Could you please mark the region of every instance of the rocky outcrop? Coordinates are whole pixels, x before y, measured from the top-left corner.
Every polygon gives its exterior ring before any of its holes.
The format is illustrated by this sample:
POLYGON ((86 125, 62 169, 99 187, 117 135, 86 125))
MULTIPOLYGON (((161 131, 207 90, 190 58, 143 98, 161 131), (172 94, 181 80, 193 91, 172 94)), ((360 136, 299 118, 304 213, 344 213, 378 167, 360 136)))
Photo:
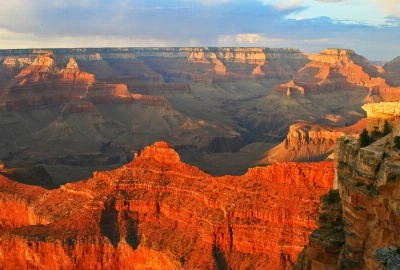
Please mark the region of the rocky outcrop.
POLYGON ((95 79, 94 75, 87 72, 81 72, 75 59, 71 58, 67 64, 66 68, 60 71, 64 80, 82 80, 86 81, 91 84, 92 83, 94 83, 95 79))
MULTIPOLYGON (((315 236, 324 236, 324 241, 311 237, 309 244, 303 253, 298 263, 299 269, 383 269, 381 264, 373 257, 377 250, 388 247, 398 247, 400 243, 400 218, 399 205, 400 157, 398 151, 393 145, 393 137, 399 133, 397 128, 392 133, 368 146, 361 148, 358 139, 349 137, 340 137, 335 150, 335 167, 336 173, 334 187, 338 189, 341 198, 335 199, 336 203, 341 209, 341 215, 336 218, 343 223, 332 227, 326 234, 322 234, 324 226, 320 224, 320 229, 314 232, 315 236)), ((372 106, 365 106, 369 116, 380 116, 380 109, 382 104, 376 104, 376 110, 369 110, 372 106)), ((379 261, 386 263, 387 259, 378 256, 379 261)))
POLYGON ((245 268, 281 269, 290 267, 316 225, 314 221, 317 215, 320 196, 332 187, 333 169, 331 162, 309 164, 303 163, 283 163, 263 168, 254 168, 242 176, 212 177, 194 167, 184 164, 167 143, 160 142, 145 148, 134 161, 116 170, 105 172, 96 172, 92 178, 82 182, 67 184, 56 190, 46 191, 40 188, 25 186, 0 176, 0 191, 6 203, 0 204, 1 216, 4 212, 3 206, 9 208, 17 200, 11 198, 11 194, 18 194, 18 198, 30 212, 25 215, 8 211, 7 219, 1 233, 0 240, 0 264, 8 269, 25 267, 47 269, 61 266, 65 269, 118 269, 161 268, 165 269, 196 268, 220 269, 226 267, 234 269, 245 268), (41 218, 35 219, 16 220, 29 215, 41 218))
POLYGON ((14 68, 23 68, 31 64, 32 64, 32 59, 29 57, 6 57, 3 62, 3 65, 6 65, 7 67, 14 68))
POLYGON ((382 131, 386 120, 389 123, 392 129, 400 129, 400 102, 381 102, 379 103, 375 103, 365 104, 362 108, 366 111, 367 115, 367 124, 368 130, 372 131, 376 126, 382 131))
POLYGON ((368 89, 369 93, 365 98, 365 102, 393 101, 397 101, 398 94, 400 93, 400 89, 388 85, 381 70, 377 67, 369 62, 366 58, 356 54, 353 50, 345 49, 327 49, 318 54, 311 54, 308 56, 311 61, 294 75, 293 81, 286 84, 282 84, 274 86, 274 92, 289 95, 298 92, 303 95, 308 94, 323 93, 326 91, 359 91, 363 89, 368 89))
POLYGON ((61 104, 78 100, 85 96, 89 86, 95 82, 94 75, 89 73, 80 71, 79 66, 72 57, 67 64, 65 69, 60 69, 59 65, 57 64, 53 53, 49 53, 37 56, 31 64, 23 69, 12 81, 5 94, 1 95, 4 106, 7 111, 12 111, 27 110, 32 107, 45 106, 51 106, 57 104, 61 104))
POLYGON ((353 135, 358 136, 366 126, 367 121, 363 119, 356 124, 348 127, 339 127, 320 125, 316 124, 302 123, 295 124, 291 126, 287 136, 283 142, 266 153, 267 158, 260 161, 261 164, 270 164, 275 162, 292 161, 320 161, 325 159, 330 155, 331 155, 339 138, 346 135, 353 135))
POLYGON ((26 76, 33 74, 37 74, 43 72, 53 72, 55 67, 54 54, 52 53, 47 53, 49 54, 45 54, 37 56, 32 63, 21 71, 17 76, 17 78, 23 78, 26 76))
POLYGON ((374 254, 375 258, 381 263, 385 266, 385 269, 390 270, 395 270, 400 268, 400 250, 397 248, 383 248, 375 251, 374 254))
POLYGON ((364 105, 362 108, 366 111, 368 119, 369 118, 374 118, 390 120, 400 118, 400 102, 380 102, 382 103, 368 104, 364 105))

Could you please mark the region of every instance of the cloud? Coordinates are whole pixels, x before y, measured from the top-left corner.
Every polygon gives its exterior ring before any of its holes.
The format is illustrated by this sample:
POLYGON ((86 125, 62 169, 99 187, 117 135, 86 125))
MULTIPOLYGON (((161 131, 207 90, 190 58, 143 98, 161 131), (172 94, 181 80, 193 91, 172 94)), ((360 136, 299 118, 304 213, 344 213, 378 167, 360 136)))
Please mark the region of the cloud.
POLYGON ((387 19, 387 23, 391 25, 400 25, 400 16, 387 16, 386 19, 387 19))
POLYGON ((311 52, 320 51, 326 47, 349 47, 376 60, 388 60, 399 54, 396 46, 400 41, 400 27, 396 22, 395 16, 388 14, 391 25, 372 26, 351 22, 342 23, 327 17, 309 18, 297 13, 304 11, 313 0, 292 1, 224 0, 215 0, 213 5, 209 0, 125 0, 121 1, 91 0, 77 1, 55 0, 14 0, 6 2, 0 12, 0 48, 31 47, 78 47, 129 46, 250 46, 277 47, 296 47, 311 52), (384 40, 391 40, 390 44, 385 43, 385 50, 381 49, 384 40))
POLYGON ((386 14, 391 16, 395 16, 400 17, 400 1, 398 0, 371 0, 372 2, 386 14))
POLYGON ((280 10, 285 10, 302 9, 304 8, 304 2, 301 0, 288 0, 286 1, 280 1, 280 2, 273 5, 276 8, 280 10))

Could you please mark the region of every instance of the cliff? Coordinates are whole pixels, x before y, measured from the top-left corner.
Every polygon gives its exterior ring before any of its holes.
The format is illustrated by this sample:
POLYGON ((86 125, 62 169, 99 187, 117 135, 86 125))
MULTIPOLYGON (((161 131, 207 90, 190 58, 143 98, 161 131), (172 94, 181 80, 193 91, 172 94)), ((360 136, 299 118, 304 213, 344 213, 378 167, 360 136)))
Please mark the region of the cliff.
POLYGON ((365 58, 348 49, 326 49, 320 53, 314 54, 308 54, 309 62, 300 69, 285 83, 276 83, 269 94, 261 96, 255 101, 246 102, 238 109, 237 118, 247 122, 255 131, 265 134, 271 134, 271 141, 276 137, 284 139, 293 124, 304 122, 325 126, 350 126, 358 122, 366 114, 361 110, 361 106, 367 103, 388 102, 397 102, 400 94, 400 88, 389 85, 385 79, 383 70, 372 64, 365 58))
MULTIPOLYGON (((361 148, 358 139, 349 137, 340 137, 335 150, 335 169, 336 173, 334 186, 337 190, 328 195, 327 199, 330 203, 322 204, 319 229, 313 232, 309 244, 303 252, 297 264, 298 269, 383 269, 381 262, 387 263, 387 259, 379 252, 388 253, 381 250, 390 247, 398 247, 400 243, 400 225, 399 201, 400 181, 400 156, 397 149, 394 145, 393 137, 399 134, 399 129, 394 126, 394 131, 390 134, 365 147, 361 148), (381 263, 373 255, 378 253, 377 257, 381 263)), ((381 113, 391 111, 392 105, 382 109, 383 104, 365 105, 369 117, 382 117, 381 113)), ((388 114, 384 113, 383 117, 388 118, 388 114)))
MULTIPOLYGON (((145 146, 160 140, 166 140, 179 150, 185 161, 196 162, 222 152, 238 152, 247 143, 258 142, 275 144, 287 141, 281 152, 283 159, 275 155, 274 160, 318 160, 328 155, 339 133, 329 135, 329 130, 352 125, 365 115, 359 107, 368 101, 381 101, 383 92, 386 100, 397 98, 399 93, 395 88, 379 83, 382 70, 370 64, 368 60, 350 50, 328 49, 318 54, 309 55, 295 49, 190 47, 186 48, 94 48, 35 50, 0 50, 0 57, 4 64, 0 64, 0 158, 14 163, 37 162, 70 164, 109 164, 108 160, 125 162, 131 158, 133 153, 145 146), (304 136, 314 129, 316 138, 308 142, 302 139, 299 145, 295 140, 296 129, 290 126, 299 123, 307 123, 311 127, 297 127, 304 136), (80 149, 79 155, 57 147, 57 135, 74 149, 80 149), (37 134, 48 134, 53 140, 46 142, 37 134), (88 143, 86 133, 94 137, 97 144, 88 143), (91 158, 104 155, 98 163, 91 158), (103 149, 103 144, 109 145, 107 155, 103 149), (67 111, 75 112, 64 117, 59 117, 67 111), (377 82, 375 86, 367 87, 372 81, 377 82), (289 152, 294 147, 298 150, 289 152)), ((240 171, 246 171, 248 165, 242 165, 240 171)))
MULTIPOLYGON (((132 153, 158 140, 167 140, 173 144, 191 148, 189 155, 194 157, 219 151, 238 151, 243 144, 240 134, 226 124, 216 121, 205 121, 194 116, 187 116, 178 111, 168 98, 172 96, 185 102, 189 98, 195 98, 188 83, 158 83, 158 81, 147 82, 131 77, 132 66, 142 69, 133 53, 125 50, 112 50, 103 52, 102 57, 94 58, 85 50, 68 50, 57 55, 50 51, 25 51, 33 61, 28 65, 10 70, 17 75, 6 81, 7 87, 2 88, 0 83, 0 157, 15 167, 24 166, 27 162, 31 164, 69 165, 74 166, 106 166, 117 163, 123 164, 132 158, 132 153), (87 61, 99 61, 108 60, 107 66, 111 69, 126 71, 125 77, 116 76, 103 81, 97 80, 94 75, 81 69, 80 63, 87 61), (70 146, 64 148, 61 142, 70 146)), ((16 51, 22 58, 24 51, 16 51)), ((102 66, 99 62, 95 66, 102 66)))
POLYGON ((400 92, 400 89, 392 86, 387 83, 385 79, 386 77, 382 70, 369 62, 366 58, 356 54, 353 50, 345 49, 326 49, 318 54, 309 54, 310 62, 297 72, 294 76, 293 81, 288 84, 282 84, 274 86, 274 91, 281 94, 286 93, 289 97, 296 89, 302 95, 317 93, 322 93, 326 91, 359 91, 366 88, 370 93, 365 97, 365 102, 393 101, 397 101, 397 97, 400 92))
POLYGON ((347 135, 354 135, 358 136, 367 125, 367 121, 363 119, 354 125, 347 127, 339 127, 322 125, 305 123, 300 123, 291 125, 288 134, 283 142, 266 153, 266 158, 260 161, 261 164, 270 164, 275 162, 292 161, 302 162, 311 161, 318 161, 323 160, 333 153, 336 143, 340 137, 347 135))
POLYGON ((315 163, 282 163, 267 167, 250 169, 245 175, 237 176, 212 177, 197 169, 181 162, 179 156, 167 143, 159 142, 144 149, 134 161, 116 170, 104 172, 96 172, 93 177, 85 181, 65 185, 58 189, 47 191, 41 188, 26 186, 0 176, 0 190, 1 194, 0 213, 3 221, 0 225, 0 263, 5 269, 30 268, 53 269, 59 267, 66 269, 144 269, 177 269, 184 268, 235 269, 248 268, 279 269, 290 267, 316 225, 315 220, 319 207, 319 197, 332 187, 333 169, 331 162, 315 163))
MULTIPOLYGON (((266 79, 275 78, 289 78, 308 61, 306 56, 298 50, 292 49, 248 48, 225 48, 190 47, 186 48, 126 48, 54 49, 50 51, 42 51, 41 54, 57 55, 57 60, 62 62, 71 58, 75 59, 80 66, 100 79, 106 81, 110 78, 134 78, 146 82, 203 82, 207 83, 210 78, 219 81, 266 79)), ((35 61, 31 58, 41 52, 33 50, 5 50, 0 52, 0 59, 4 56, 4 65, 21 68, 35 61)), ((23 72, 31 72, 27 70, 23 72)))

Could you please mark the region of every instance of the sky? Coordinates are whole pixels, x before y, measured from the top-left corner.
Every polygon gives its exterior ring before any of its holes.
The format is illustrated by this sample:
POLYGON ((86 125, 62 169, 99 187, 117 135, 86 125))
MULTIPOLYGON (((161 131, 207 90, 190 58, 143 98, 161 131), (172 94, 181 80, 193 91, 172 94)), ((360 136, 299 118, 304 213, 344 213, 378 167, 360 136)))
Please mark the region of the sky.
POLYGON ((2 3, 0 11, 0 49, 27 48, 108 47, 162 47, 167 46, 182 47, 191 46, 212 47, 216 46, 271 47, 294 47, 312 53, 319 52, 326 48, 349 48, 373 61, 388 61, 400 55, 400 0, 111 0, 8 0, 2 3))

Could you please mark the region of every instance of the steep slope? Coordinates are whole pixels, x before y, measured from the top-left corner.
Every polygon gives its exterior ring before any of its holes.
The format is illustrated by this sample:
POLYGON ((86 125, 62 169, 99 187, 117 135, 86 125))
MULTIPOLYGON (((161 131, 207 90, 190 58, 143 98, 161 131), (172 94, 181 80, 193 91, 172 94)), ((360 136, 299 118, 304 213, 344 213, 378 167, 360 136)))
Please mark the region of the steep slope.
POLYGON ((384 71, 384 75, 389 84, 393 86, 400 87, 400 81, 399 77, 400 73, 400 56, 387 63, 383 66, 384 71))
POLYGON ((365 115, 360 106, 367 102, 398 100, 400 92, 385 81, 384 70, 373 65, 365 58, 345 49, 328 49, 319 54, 305 54, 296 49, 250 48, 214 48, 193 47, 189 48, 95 48, 40 50, 0 50, 0 106, 0 158, 13 167, 23 166, 22 162, 38 162, 98 166, 116 162, 121 164, 130 160, 138 149, 159 140, 166 140, 178 150, 184 160, 200 166, 205 170, 215 173, 214 167, 221 164, 220 159, 252 160, 249 162, 237 162, 233 171, 225 165, 220 167, 219 175, 242 172, 260 160, 268 162, 291 160, 320 160, 325 158, 332 149, 336 138, 343 131, 335 132, 337 128, 354 125, 365 115), (61 115, 65 106, 90 103, 102 121, 97 123, 93 114, 81 112, 75 114, 74 124, 65 122, 61 115), (53 143, 58 137, 64 144, 71 142, 69 153, 54 150, 61 148, 48 144, 44 148, 55 151, 48 158, 34 147, 43 135, 50 135, 53 143), (240 151, 246 144, 261 143, 264 152, 283 141, 288 142, 272 150, 269 161, 265 160, 260 151, 240 151), (63 135, 61 130, 73 127, 82 134, 90 134, 90 136, 63 135), (318 138, 296 142, 295 134, 300 133, 306 136, 315 132, 318 138), (64 159, 74 149, 83 149, 82 154, 68 162, 64 159), (95 138, 95 143, 89 142, 87 138, 95 138), (331 136, 326 141, 321 136, 331 136))
POLYGON ((0 190, 1 194, 0 213, 8 213, 2 219, 0 234, 0 264, 8 269, 24 267, 51 269, 58 267, 65 269, 125 269, 160 268, 166 269, 195 268, 224 269, 228 267, 234 269, 250 268, 279 269, 290 266, 316 226, 314 221, 318 212, 319 196, 331 188, 333 179, 332 163, 328 162, 310 164, 302 163, 283 163, 268 167, 251 169, 243 176, 212 177, 193 167, 180 162, 180 157, 167 143, 159 142, 144 149, 134 161, 114 171, 95 173, 93 177, 85 181, 62 186, 58 190, 47 191, 40 188, 22 185, 0 176, 0 190))
MULTIPOLYGON (((167 140, 182 151, 190 159, 208 153, 231 151, 237 151, 244 145, 240 134, 227 124, 216 120, 206 121, 195 115, 187 116, 177 110, 166 97, 173 96, 195 98, 188 84, 165 84, 162 80, 150 83, 138 81, 139 77, 146 74, 140 72, 152 72, 148 69, 142 69, 133 53, 129 51, 116 49, 102 50, 102 56, 94 54, 88 49, 72 50, 60 50, 62 55, 55 55, 53 51, 30 51, 27 58, 7 56, 4 65, 19 71, 17 75, 9 81, 9 85, 0 91, 1 102, 0 123, 0 157, 11 167, 17 167, 40 163, 51 165, 94 166, 106 166, 117 163, 122 164, 131 160, 135 151, 159 140, 167 140), (116 77, 106 78, 110 83, 96 80, 93 74, 82 71, 78 64, 87 61, 103 61, 103 58, 119 72, 108 74, 116 77)), ((16 54, 23 53, 17 50, 16 54)))
POLYGON ((304 65, 307 61, 307 57, 299 51, 294 49, 245 48, 156 48, 152 50, 138 48, 134 52, 137 57, 145 62, 150 67, 164 77, 165 81, 172 82, 192 81, 204 83, 210 85, 220 82, 232 80, 249 80, 279 78, 288 78, 304 65))
MULTIPOLYGON (((367 104, 368 121, 376 127, 384 120, 390 121, 394 131, 388 135, 368 146, 361 148, 358 139, 350 137, 340 138, 335 151, 335 165, 336 175, 334 185, 336 189, 326 196, 322 205, 322 211, 319 217, 319 229, 312 233, 309 244, 299 258, 296 269, 384 269, 384 266, 373 256, 377 254, 379 259, 384 259, 378 253, 384 248, 400 246, 400 219, 399 206, 400 156, 398 150, 394 146, 393 137, 400 135, 400 126, 398 121, 400 114, 400 102, 385 103, 386 112, 382 118, 382 110, 383 104, 367 104)), ((387 269, 398 269, 395 267, 387 269)))
POLYGON ((341 126, 355 124, 364 114, 360 108, 365 103, 385 101, 397 101, 400 93, 400 89, 388 85, 377 67, 369 63, 367 59, 354 53, 354 51, 345 49, 326 49, 322 53, 309 55, 310 62, 298 71, 290 82, 275 85, 271 93, 254 100, 244 102, 237 113, 237 117, 251 126, 253 130, 269 134, 272 141, 275 135, 282 139, 289 130, 290 125, 304 121, 315 124, 341 126))
POLYGON ((363 119, 354 125, 347 127, 324 126, 315 124, 304 123, 300 123, 292 125, 286 138, 283 142, 272 149, 265 154, 265 158, 257 163, 262 164, 270 164, 275 162, 292 161, 302 162, 311 161, 317 161, 326 159, 329 155, 333 153, 337 140, 342 136, 356 134, 360 134, 367 125, 367 121, 363 119))
POLYGON ((15 111, 24 110, 33 107, 60 104, 78 100, 86 94, 88 87, 95 82, 94 75, 86 72, 81 72, 75 60, 71 58, 67 64, 65 69, 60 69, 56 63, 54 54, 50 52, 36 57, 32 63, 21 70, 19 74, 10 82, 10 86, 3 90, 1 97, 0 107, 4 107, 6 111, 15 111))

